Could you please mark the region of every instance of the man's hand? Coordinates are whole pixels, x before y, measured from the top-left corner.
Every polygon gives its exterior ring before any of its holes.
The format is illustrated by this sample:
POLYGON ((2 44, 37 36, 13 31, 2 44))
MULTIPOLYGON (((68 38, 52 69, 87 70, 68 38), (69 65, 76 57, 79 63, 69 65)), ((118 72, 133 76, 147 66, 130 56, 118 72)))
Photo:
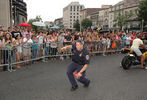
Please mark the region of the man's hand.
POLYGON ((67 49, 72 49, 72 45, 68 45, 70 46, 66 46, 62 48, 61 47, 61 51, 65 51, 67 49))
POLYGON ((62 49, 61 47, 61 51, 65 51, 66 49, 66 47, 63 47, 62 49))
POLYGON ((79 79, 82 75, 80 72, 77 74, 77 79, 79 79))

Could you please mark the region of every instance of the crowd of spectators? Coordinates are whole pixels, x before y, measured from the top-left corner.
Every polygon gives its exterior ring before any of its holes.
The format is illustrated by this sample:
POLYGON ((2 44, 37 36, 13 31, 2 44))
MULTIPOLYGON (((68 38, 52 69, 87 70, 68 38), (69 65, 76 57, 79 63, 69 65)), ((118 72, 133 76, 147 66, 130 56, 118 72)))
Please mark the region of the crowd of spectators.
MULTIPOLYGON (((70 54, 73 52, 70 50, 65 51, 67 52, 61 52, 61 48, 66 45, 70 45, 77 40, 81 40, 84 42, 84 46, 89 50, 89 52, 102 54, 104 57, 115 52, 113 51, 119 51, 121 48, 126 47, 130 47, 134 38, 136 38, 136 34, 140 34, 142 35, 142 39, 145 40, 147 39, 147 33, 145 32, 131 32, 127 33, 123 31, 119 31, 103 33, 100 33, 96 30, 87 29, 82 32, 77 32, 79 31, 72 32, 65 30, 56 30, 42 31, 36 32, 30 28, 21 28, 17 26, 13 27, 15 28, 8 27, 8 29, 4 31, 2 26, 0 26, 0 60, 1 58, 0 64, 2 65, 3 63, 3 69, 4 71, 8 69, 8 68, 5 64, 11 63, 12 62, 11 58, 13 55, 15 62, 26 61, 24 65, 30 64, 27 60, 31 59, 31 63, 36 63, 36 59, 39 58, 44 58, 42 57, 48 58, 48 57, 52 60, 56 60, 57 58, 58 57, 54 55, 66 54, 70 54)), ((20 68, 22 64, 17 63, 15 68, 20 68)), ((60 56, 60 57, 63 61, 64 58, 60 56)))

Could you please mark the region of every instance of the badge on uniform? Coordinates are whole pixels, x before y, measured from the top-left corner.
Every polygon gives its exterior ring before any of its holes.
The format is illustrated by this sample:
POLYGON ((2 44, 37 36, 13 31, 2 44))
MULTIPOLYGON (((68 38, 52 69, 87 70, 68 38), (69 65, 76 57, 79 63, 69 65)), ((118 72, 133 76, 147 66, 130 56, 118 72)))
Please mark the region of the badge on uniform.
POLYGON ((82 53, 80 53, 79 55, 81 58, 82 54, 82 53))
POLYGON ((89 55, 86 55, 86 60, 89 60, 89 55))

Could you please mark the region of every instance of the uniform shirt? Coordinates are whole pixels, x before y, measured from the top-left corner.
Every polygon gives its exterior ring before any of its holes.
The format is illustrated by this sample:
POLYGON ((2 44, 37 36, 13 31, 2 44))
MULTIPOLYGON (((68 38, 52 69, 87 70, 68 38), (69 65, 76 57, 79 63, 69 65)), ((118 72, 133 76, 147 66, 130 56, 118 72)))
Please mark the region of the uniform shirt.
POLYGON ((143 45, 143 41, 141 39, 137 38, 133 40, 133 44, 132 44, 131 48, 139 49, 139 46, 142 45, 143 45))
POLYGON ((89 53, 87 49, 83 48, 83 50, 82 51, 78 51, 76 48, 76 45, 74 44, 73 43, 72 48, 74 54, 72 60, 74 62, 80 65, 83 65, 91 63, 89 61, 89 53))

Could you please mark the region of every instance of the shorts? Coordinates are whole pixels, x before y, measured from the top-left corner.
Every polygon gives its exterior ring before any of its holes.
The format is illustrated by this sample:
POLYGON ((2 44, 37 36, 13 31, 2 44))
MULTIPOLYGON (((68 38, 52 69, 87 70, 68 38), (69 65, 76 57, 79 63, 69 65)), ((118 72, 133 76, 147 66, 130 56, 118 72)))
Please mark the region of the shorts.
POLYGON ((58 44, 58 53, 61 53, 61 49, 63 46, 63 44, 58 44))
POLYGON ((19 46, 17 48, 17 53, 22 53, 22 48, 23 47, 19 46))
POLYGON ((29 48, 23 48, 23 56, 31 56, 31 49, 29 48))
POLYGON ((137 56, 141 56, 142 54, 142 53, 139 49, 135 48, 131 48, 136 54, 137 56))

